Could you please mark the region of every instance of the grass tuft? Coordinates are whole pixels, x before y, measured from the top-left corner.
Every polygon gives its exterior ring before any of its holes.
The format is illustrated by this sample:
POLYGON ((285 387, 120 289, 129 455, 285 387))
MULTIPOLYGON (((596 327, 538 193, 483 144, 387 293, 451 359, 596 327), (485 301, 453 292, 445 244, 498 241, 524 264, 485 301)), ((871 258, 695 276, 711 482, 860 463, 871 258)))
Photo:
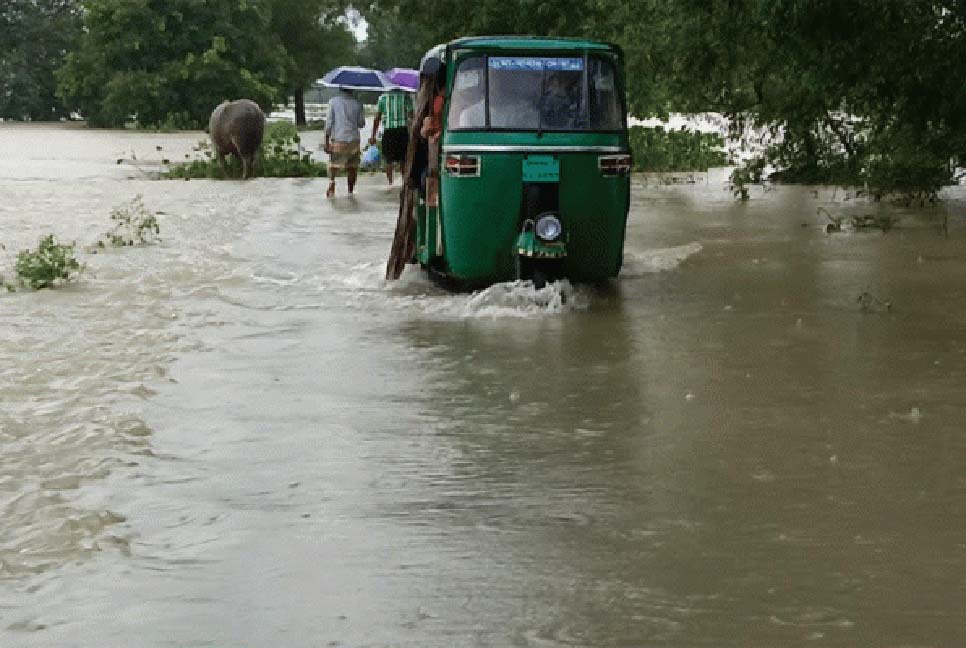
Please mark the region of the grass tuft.
MULTIPOLYGON (((327 174, 326 164, 312 159, 311 153, 301 146, 301 139, 295 126, 289 122, 274 122, 268 125, 262 145, 256 159, 254 175, 264 177, 321 177, 327 174)), ((198 157, 174 164, 166 161, 162 178, 186 179, 232 179, 241 177, 241 162, 234 156, 227 156, 227 171, 220 166, 208 140, 202 140, 194 149, 198 157)))

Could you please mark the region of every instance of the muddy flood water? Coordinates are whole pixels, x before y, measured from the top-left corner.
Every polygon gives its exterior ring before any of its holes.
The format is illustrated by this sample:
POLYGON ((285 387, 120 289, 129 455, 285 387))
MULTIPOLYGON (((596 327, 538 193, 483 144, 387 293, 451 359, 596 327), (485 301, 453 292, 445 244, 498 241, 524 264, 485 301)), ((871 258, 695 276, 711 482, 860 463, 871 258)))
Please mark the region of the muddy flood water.
POLYGON ((732 199, 723 169, 680 186, 635 177, 622 276, 608 287, 502 284, 474 294, 448 294, 412 269, 394 285, 382 280, 398 199, 381 176, 364 176, 356 196, 324 200, 324 180, 158 181, 150 176, 162 156, 180 159, 202 137, 7 125, 0 131, 0 273, 10 278, 17 253, 48 233, 76 242, 86 268, 79 281, 61 289, 0 295, 0 647, 560 647, 853 647, 954 648, 966 645, 966 190, 946 190, 942 204, 916 208, 870 203, 835 188, 755 187, 747 204, 732 199), (80 250, 110 228, 110 210, 140 194, 160 223, 160 243, 89 254, 80 250), (892 230, 825 232, 826 211, 836 217, 888 216, 892 230))

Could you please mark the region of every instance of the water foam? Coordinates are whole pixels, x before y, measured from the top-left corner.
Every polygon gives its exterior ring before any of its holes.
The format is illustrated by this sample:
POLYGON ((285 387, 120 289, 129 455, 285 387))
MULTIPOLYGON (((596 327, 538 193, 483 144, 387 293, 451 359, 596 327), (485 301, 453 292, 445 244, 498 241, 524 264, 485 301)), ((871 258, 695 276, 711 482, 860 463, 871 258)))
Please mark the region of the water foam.
POLYGON ((438 286, 423 272, 413 266, 407 269, 398 281, 386 281, 383 276, 384 266, 376 261, 334 268, 333 273, 321 278, 321 290, 340 294, 352 305, 362 308, 386 308, 413 312, 432 317, 464 319, 475 318, 520 318, 546 316, 588 309, 592 300, 592 292, 590 288, 576 287, 564 279, 537 289, 531 281, 517 281, 498 283, 471 293, 452 293, 438 286))
POLYGON ((666 248, 661 248, 626 254, 623 268, 621 273, 621 277, 639 277, 648 274, 663 272, 676 269, 687 259, 703 250, 703 246, 696 241, 683 245, 666 248))
POLYGON ((499 283, 468 295, 458 295, 430 301, 425 304, 427 313, 446 317, 469 318, 521 318, 554 315, 587 309, 592 301, 588 289, 575 288, 567 279, 550 283, 541 288, 536 288, 532 281, 519 281, 499 283))
MULTIPOLYGON (((319 278, 322 292, 340 294, 350 305, 362 308, 386 308, 411 311, 432 317, 465 319, 478 318, 520 318, 550 316, 589 309, 595 293, 591 287, 575 286, 565 279, 537 289, 531 281, 517 281, 498 283, 471 293, 451 293, 437 286, 426 274, 415 266, 409 266, 398 281, 384 280, 384 265, 381 261, 331 266, 329 273, 319 278)), ((631 278, 677 269, 685 260, 704 249, 700 243, 693 242, 683 245, 627 254, 620 277, 631 278)))

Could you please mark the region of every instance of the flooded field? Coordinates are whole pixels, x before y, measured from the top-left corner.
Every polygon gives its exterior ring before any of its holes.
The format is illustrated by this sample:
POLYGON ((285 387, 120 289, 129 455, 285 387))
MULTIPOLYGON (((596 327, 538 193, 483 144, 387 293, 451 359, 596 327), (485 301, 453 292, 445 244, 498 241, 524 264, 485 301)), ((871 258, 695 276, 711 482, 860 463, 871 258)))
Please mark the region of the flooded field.
POLYGON ((110 209, 140 194, 161 225, 159 244, 78 255, 87 266, 79 282, 57 290, 0 295, 0 647, 23 647, 612 646, 851 646, 952 648, 966 644, 966 194, 949 189, 940 205, 908 207, 864 202, 838 188, 755 188, 749 203, 734 202, 721 171, 680 186, 636 178, 622 276, 606 287, 504 284, 473 294, 447 294, 413 270, 391 286, 382 280, 398 198, 382 176, 364 176, 356 196, 324 200, 324 180, 160 181, 149 178, 162 155, 183 159, 202 134, 163 135, 42 127, 0 127, 0 274, 11 276, 16 253, 49 232, 82 248, 110 228, 110 209), (888 217, 891 230, 852 230, 848 221, 888 217), (841 232, 826 234, 827 212, 847 224, 841 232))

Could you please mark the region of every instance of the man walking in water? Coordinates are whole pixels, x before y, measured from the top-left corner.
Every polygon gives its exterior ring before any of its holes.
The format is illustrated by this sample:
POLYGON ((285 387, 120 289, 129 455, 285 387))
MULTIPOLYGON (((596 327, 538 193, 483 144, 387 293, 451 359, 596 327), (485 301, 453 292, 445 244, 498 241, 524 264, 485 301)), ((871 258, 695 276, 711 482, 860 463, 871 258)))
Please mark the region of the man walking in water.
POLYGON ((386 176, 391 185, 393 180, 393 165, 398 163, 401 170, 405 159, 409 140, 408 121, 412 118, 413 110, 413 102, 409 93, 399 90, 393 90, 380 96, 377 105, 377 110, 369 142, 373 146, 376 142, 376 136, 380 123, 384 122, 384 132, 382 140, 382 155, 385 165, 386 176))
POLYGON ((327 199, 335 195, 336 179, 341 168, 346 167, 348 194, 352 194, 356 183, 360 161, 360 130, 365 124, 364 112, 361 104, 348 88, 340 88, 339 92, 330 100, 326 117, 324 150, 329 156, 328 168, 330 181, 326 194, 327 199))

